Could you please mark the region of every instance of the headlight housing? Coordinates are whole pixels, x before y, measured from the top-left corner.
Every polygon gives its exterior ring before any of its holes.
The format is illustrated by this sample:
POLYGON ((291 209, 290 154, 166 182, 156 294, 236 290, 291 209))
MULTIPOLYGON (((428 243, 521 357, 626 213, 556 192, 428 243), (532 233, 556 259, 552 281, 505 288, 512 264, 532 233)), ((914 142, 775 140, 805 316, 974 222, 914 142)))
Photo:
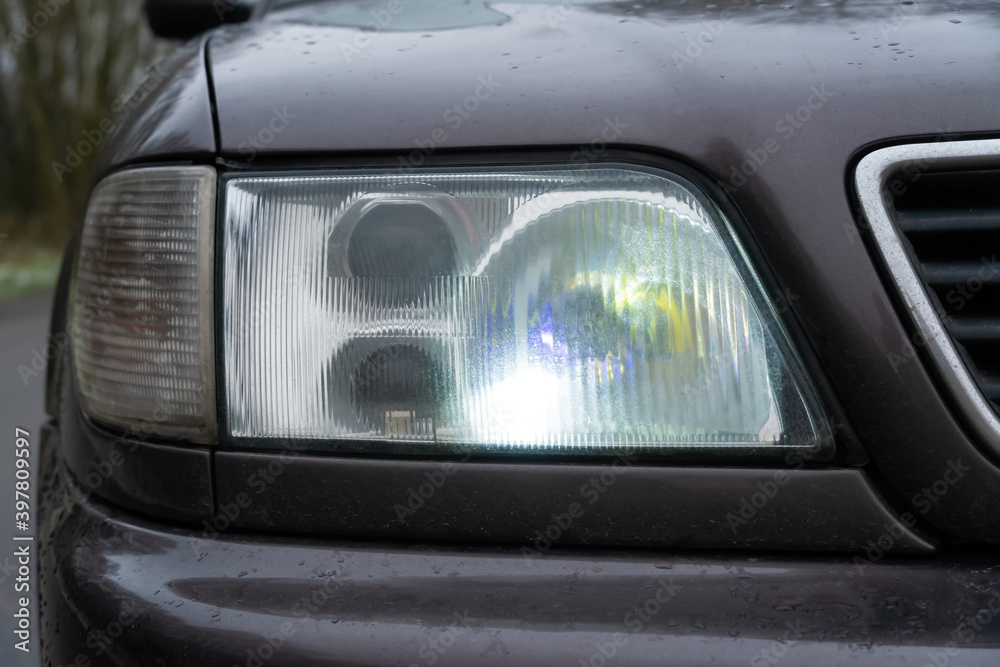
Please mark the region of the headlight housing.
POLYGON ((606 453, 616 451, 671 452, 704 448, 755 452, 829 444, 829 429, 813 390, 735 234, 721 212, 691 184, 677 176, 623 166, 436 171, 405 174, 386 172, 237 176, 225 180, 223 272, 223 378, 228 437, 241 445, 274 448, 284 441, 303 441, 308 448, 427 453, 470 447, 483 452, 606 453))
POLYGON ((115 173, 98 184, 92 193, 81 234, 71 290, 69 325, 79 399, 83 411, 100 422, 150 435, 183 438, 198 442, 213 442, 216 437, 212 279, 216 183, 216 171, 207 166, 132 169, 115 173))

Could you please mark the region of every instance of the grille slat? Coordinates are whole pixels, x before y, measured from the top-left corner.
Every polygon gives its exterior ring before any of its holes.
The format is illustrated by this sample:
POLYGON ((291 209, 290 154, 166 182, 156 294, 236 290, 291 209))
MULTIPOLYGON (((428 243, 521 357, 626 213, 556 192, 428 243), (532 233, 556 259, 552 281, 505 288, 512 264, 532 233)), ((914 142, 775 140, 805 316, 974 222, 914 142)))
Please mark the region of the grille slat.
POLYGON ((987 376, 983 378, 982 386, 985 396, 992 401, 1000 401, 1000 376, 987 376))
POLYGON ((940 315, 942 323, 976 383, 996 411, 1000 414, 1000 288, 1000 264, 996 261, 1000 253, 1000 170, 928 172, 902 194, 892 197, 893 218, 932 303, 940 315))
POLYGON ((977 341, 1000 340, 1000 319, 960 318, 962 319, 951 318, 944 321, 946 327, 952 335, 960 341, 968 341, 973 340, 977 341))
POLYGON ((985 209, 958 211, 922 210, 897 211, 896 220, 897 227, 904 233, 945 232, 954 232, 984 230, 991 230, 996 228, 997 221, 1000 217, 1000 209, 985 209))
POLYGON ((921 268, 924 279, 928 284, 945 286, 950 285, 960 286, 975 278, 986 284, 1000 284, 1000 270, 992 270, 992 267, 983 262, 929 262, 922 265, 921 268))

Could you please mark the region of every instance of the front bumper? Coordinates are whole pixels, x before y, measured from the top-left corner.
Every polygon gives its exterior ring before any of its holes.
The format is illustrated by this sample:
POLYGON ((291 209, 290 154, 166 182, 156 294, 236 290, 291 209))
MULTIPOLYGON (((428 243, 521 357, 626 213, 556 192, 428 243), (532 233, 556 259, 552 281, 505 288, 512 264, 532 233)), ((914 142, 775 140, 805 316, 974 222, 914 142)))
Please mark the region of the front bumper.
POLYGON ((768 665, 776 663, 822 665, 1000 665, 1000 581, 994 561, 975 556, 933 560, 819 556, 755 557, 730 554, 553 550, 528 559, 518 549, 440 544, 367 543, 224 534, 207 540, 197 528, 175 527, 133 516, 84 493, 65 470, 50 427, 44 447, 47 473, 41 493, 44 534, 41 569, 44 664, 278 667, 286 665, 609 665, 768 665))

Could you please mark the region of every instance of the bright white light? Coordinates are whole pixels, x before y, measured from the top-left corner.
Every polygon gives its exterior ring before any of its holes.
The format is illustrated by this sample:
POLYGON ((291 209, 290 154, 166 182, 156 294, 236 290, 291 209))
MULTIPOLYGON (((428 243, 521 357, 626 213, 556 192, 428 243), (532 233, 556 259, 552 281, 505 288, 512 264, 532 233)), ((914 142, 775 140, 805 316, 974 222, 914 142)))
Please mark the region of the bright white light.
POLYGON ((551 434, 558 422, 559 408, 562 402, 563 384, 555 374, 530 368, 518 372, 513 376, 502 380, 484 390, 478 398, 480 404, 487 406, 486 429, 477 434, 481 440, 487 441, 502 437, 513 444, 528 443, 545 438, 551 434))
POLYGON ((811 411, 816 402, 787 341, 726 222, 682 182, 647 172, 611 167, 517 171, 234 178, 227 183, 224 277, 227 405, 231 432, 236 437, 407 442, 415 446, 465 444, 497 450, 556 448, 561 451, 708 446, 747 447, 812 446, 827 428, 811 411), (415 192, 425 205, 413 206, 415 192))

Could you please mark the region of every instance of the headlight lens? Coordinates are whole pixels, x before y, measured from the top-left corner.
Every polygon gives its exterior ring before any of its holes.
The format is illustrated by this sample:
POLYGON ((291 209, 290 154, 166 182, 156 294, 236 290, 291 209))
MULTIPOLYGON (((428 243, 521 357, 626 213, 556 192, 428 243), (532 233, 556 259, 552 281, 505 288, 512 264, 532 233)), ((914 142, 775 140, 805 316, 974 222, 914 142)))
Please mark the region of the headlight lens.
POLYGON ((92 193, 82 231, 72 287, 70 331, 81 408, 96 420, 152 434, 209 442, 216 437, 212 311, 212 278, 216 175, 210 167, 167 167, 126 170, 104 179, 92 193))
POLYGON ((814 394, 735 236, 721 213, 683 179, 628 167, 436 172, 235 177, 226 182, 224 272, 225 400, 230 434, 247 444, 273 447, 276 440, 306 440, 315 449, 446 451, 453 446, 472 446, 488 451, 590 452, 716 448, 814 447, 830 438, 814 394))

